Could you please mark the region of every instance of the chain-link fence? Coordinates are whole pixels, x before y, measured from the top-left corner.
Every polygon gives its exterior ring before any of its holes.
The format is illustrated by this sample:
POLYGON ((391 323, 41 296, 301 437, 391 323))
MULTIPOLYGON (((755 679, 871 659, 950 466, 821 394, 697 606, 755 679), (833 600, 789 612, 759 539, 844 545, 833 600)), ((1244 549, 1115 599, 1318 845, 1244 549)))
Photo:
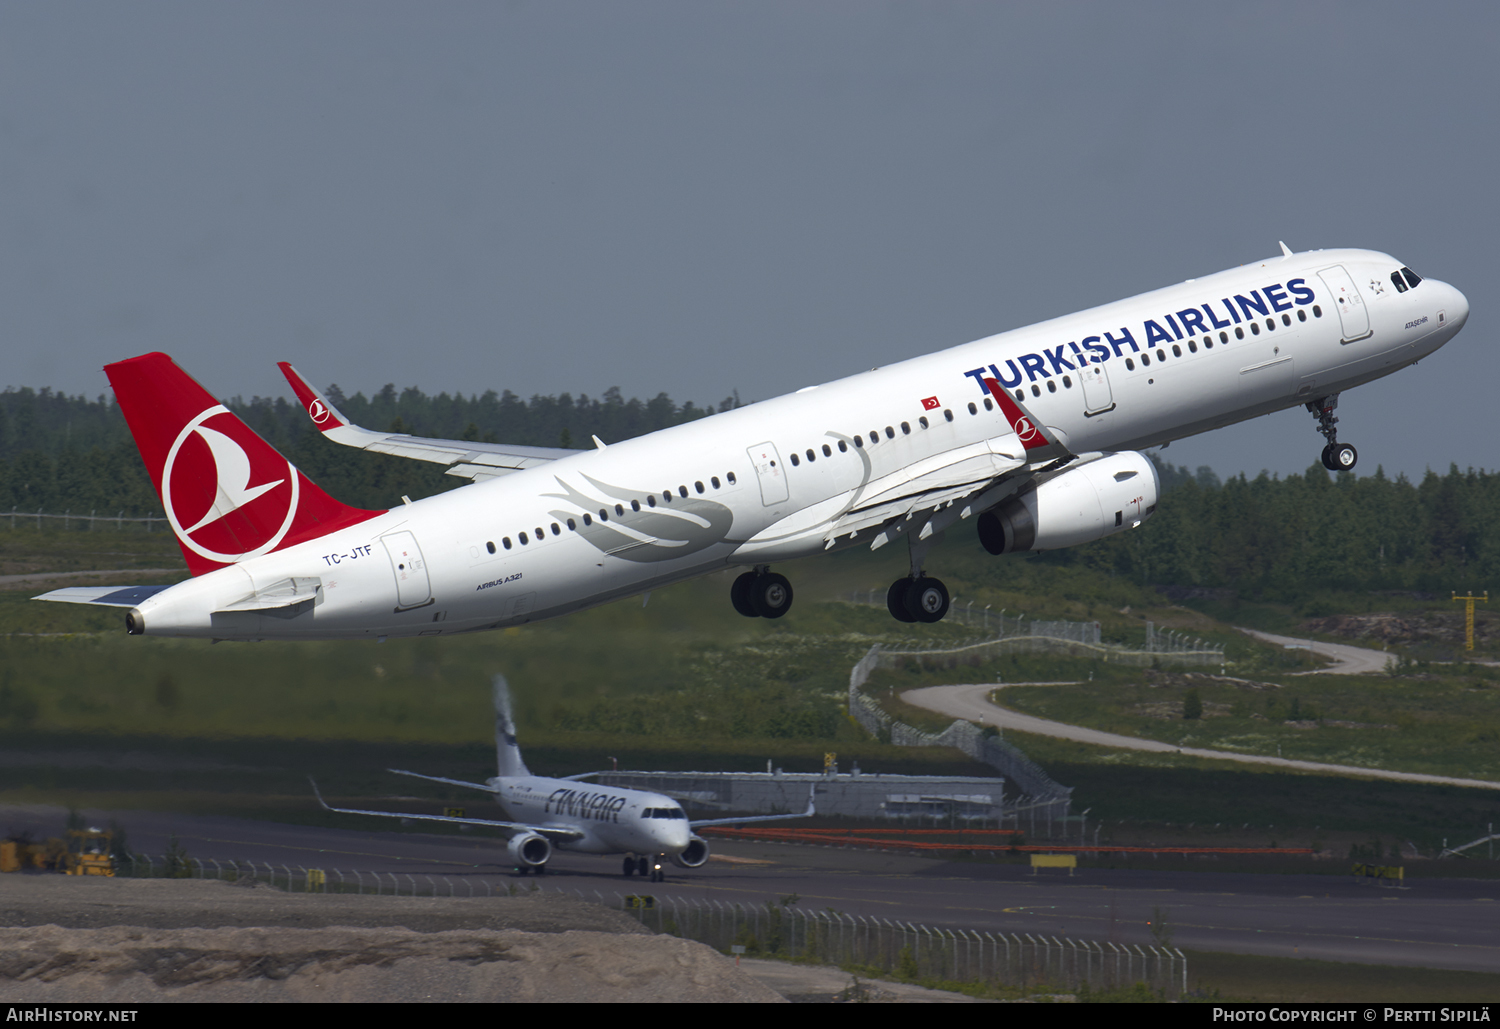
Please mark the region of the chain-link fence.
MULTIPOLYGON (((545 887, 631 915, 651 930, 699 942, 724 953, 842 967, 857 974, 949 983, 985 983, 1032 990, 1099 991, 1132 987, 1141 982, 1166 997, 1179 996, 1187 984, 1187 958, 1177 948, 1117 944, 1029 934, 986 932, 800 908, 785 898, 754 903, 545 887)), ((380 872, 225 859, 195 859, 177 852, 160 855, 133 854, 116 864, 116 874, 144 878, 206 878, 246 884, 263 883, 285 892, 443 898, 511 896, 544 888, 536 878, 528 882, 517 877, 380 872)))
POLYGON ((12 512, 6 513, 0 510, 0 526, 8 525, 10 529, 31 528, 39 531, 45 528, 61 529, 65 531, 79 530, 110 529, 118 531, 138 528, 151 532, 165 529, 169 521, 163 516, 127 516, 122 510, 114 515, 102 514, 94 510, 86 514, 76 514, 69 511, 60 514, 37 511, 21 511, 13 506, 12 512))

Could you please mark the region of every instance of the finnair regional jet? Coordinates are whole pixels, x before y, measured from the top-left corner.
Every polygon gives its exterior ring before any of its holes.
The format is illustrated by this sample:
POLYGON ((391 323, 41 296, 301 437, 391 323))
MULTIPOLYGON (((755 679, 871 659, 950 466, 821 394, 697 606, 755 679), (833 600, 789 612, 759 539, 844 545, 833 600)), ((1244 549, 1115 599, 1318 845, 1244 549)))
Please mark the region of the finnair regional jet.
POLYGON ((575 451, 420 438, 357 428, 287 363, 281 366, 312 420, 333 443, 442 464, 474 485, 383 511, 353 509, 326 495, 163 354, 147 354, 105 367, 194 577, 174 586, 61 589, 37 599, 121 606, 130 634, 242 639, 315 639, 437 635, 497 628, 560 615, 730 567, 746 567, 730 589, 733 606, 745 616, 776 618, 792 606, 792 585, 769 565, 831 549, 907 540, 910 572, 888 589, 888 609, 898 620, 937 622, 949 608, 948 590, 924 571, 925 555, 946 530, 970 518, 991 554, 1069 547, 1132 528, 1151 515, 1158 501, 1158 476, 1139 450, 1278 410, 1305 405, 1326 440, 1322 460, 1331 470, 1353 469, 1356 449, 1337 439, 1339 393, 1415 363, 1448 342, 1466 322, 1469 303, 1454 286, 1420 277, 1388 255, 1358 249, 1293 253, 1283 243, 1280 256, 980 340, 630 440, 575 451))
POLYGON ((482 784, 392 769, 397 774, 489 792, 512 821, 330 807, 312 783, 319 804, 329 812, 496 827, 509 834, 508 850, 519 874, 544 873, 553 848, 589 854, 624 854, 623 874, 649 876, 651 882, 664 881, 666 861, 687 869, 700 867, 709 859, 709 844, 693 831, 708 826, 784 820, 814 815, 816 784, 809 792, 807 809, 799 813, 688 821, 678 802, 664 795, 646 791, 600 785, 583 786, 578 782, 599 772, 558 778, 533 776, 524 763, 515 734, 506 680, 497 674, 493 680, 498 774, 482 784))

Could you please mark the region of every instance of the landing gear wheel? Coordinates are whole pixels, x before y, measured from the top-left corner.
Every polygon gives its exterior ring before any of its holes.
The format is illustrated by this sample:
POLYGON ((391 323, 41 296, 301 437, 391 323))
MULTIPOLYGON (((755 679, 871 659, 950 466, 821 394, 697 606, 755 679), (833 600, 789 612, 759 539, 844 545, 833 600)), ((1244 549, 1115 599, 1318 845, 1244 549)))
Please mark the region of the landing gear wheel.
POLYGON ((664 882, 665 875, 663 870, 660 868, 652 868, 650 882, 664 882))
POLYGON ((623 874, 627 877, 634 875, 636 870, 636 864, 634 859, 627 856, 623 862, 623 874))
POLYGON ((793 591, 789 582, 783 575, 768 572, 756 577, 752 592, 753 605, 757 614, 765 618, 779 618, 789 610, 793 599, 793 591))
POLYGON ((1326 467, 1335 472, 1348 471, 1353 469, 1357 462, 1357 451, 1353 446, 1346 443, 1337 443, 1329 446, 1325 452, 1324 463, 1326 467))
POLYGON ((639 875, 645 878, 649 873, 649 863, 647 858, 641 857, 636 860, 636 869, 639 875))
POLYGON ((518 875, 525 876, 529 874, 530 870, 529 866, 523 865, 518 865, 516 869, 518 875))
POLYGON ((888 590, 887 601, 888 610, 892 617, 901 622, 912 623, 917 621, 917 617, 908 610, 906 604, 906 597, 908 589, 912 581, 908 578, 903 578, 895 581, 888 590))
POLYGON ((753 595, 758 574, 752 571, 744 573, 735 579, 731 589, 731 599, 734 609, 740 614, 746 617, 760 617, 754 606, 753 595))
POLYGON ((906 594, 906 605, 909 612, 915 620, 925 623, 934 623, 940 621, 948 612, 950 604, 949 592, 940 580, 924 576, 911 581, 906 594))
POLYGON ((539 876, 546 874, 546 863, 535 866, 535 873, 539 876))

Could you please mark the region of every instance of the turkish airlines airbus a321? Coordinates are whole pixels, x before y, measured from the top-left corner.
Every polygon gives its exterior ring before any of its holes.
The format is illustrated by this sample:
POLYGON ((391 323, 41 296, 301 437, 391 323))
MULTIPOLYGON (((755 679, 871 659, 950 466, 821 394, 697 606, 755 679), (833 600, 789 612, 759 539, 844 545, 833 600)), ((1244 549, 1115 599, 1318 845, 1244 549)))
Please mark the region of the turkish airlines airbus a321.
POLYGON ((326 495, 163 354, 146 354, 105 368, 194 577, 178 585, 60 589, 37 599, 122 606, 130 634, 245 639, 314 639, 437 635, 491 629, 552 617, 732 566, 746 567, 731 589, 732 605, 745 616, 780 617, 792 605, 793 587, 769 565, 832 549, 907 539, 911 573, 889 587, 889 612, 901 621, 939 621, 948 610, 948 590, 922 570, 926 552, 944 531, 971 517, 991 554, 1072 546, 1137 526, 1156 509, 1159 481, 1143 449, 1285 408, 1306 406, 1326 440, 1322 461, 1332 470, 1353 468, 1356 450, 1336 437, 1339 393, 1415 363, 1448 342, 1465 324, 1469 304, 1457 288, 1419 276, 1388 255, 1358 249, 1293 253, 1282 244, 1283 255, 631 439, 580 451, 418 438, 355 427, 286 363, 281 366, 314 423, 335 443, 442 464, 474 485, 384 511, 352 509, 326 495))

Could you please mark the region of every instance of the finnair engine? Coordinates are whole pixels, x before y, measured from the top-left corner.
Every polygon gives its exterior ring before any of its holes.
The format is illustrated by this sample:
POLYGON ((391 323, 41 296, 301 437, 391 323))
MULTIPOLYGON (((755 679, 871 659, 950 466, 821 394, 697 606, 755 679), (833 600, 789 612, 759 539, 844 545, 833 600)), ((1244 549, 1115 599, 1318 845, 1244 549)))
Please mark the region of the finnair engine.
POLYGON ((695 834, 691 836, 687 847, 679 853, 672 855, 671 859, 673 863, 679 867, 692 869, 699 867, 706 863, 710 852, 709 846, 705 840, 695 834))
POLYGON ((1137 526, 1154 512, 1158 501, 1159 481, 1154 465, 1140 452, 1113 453, 1066 471, 1018 495, 1009 498, 977 519, 979 539, 986 550, 995 555, 1021 551, 1057 549, 1092 541, 1137 526))
POLYGON ((518 867, 530 869, 544 866, 550 857, 551 843, 544 837, 535 833, 523 833, 512 837, 508 844, 509 852, 518 867))

